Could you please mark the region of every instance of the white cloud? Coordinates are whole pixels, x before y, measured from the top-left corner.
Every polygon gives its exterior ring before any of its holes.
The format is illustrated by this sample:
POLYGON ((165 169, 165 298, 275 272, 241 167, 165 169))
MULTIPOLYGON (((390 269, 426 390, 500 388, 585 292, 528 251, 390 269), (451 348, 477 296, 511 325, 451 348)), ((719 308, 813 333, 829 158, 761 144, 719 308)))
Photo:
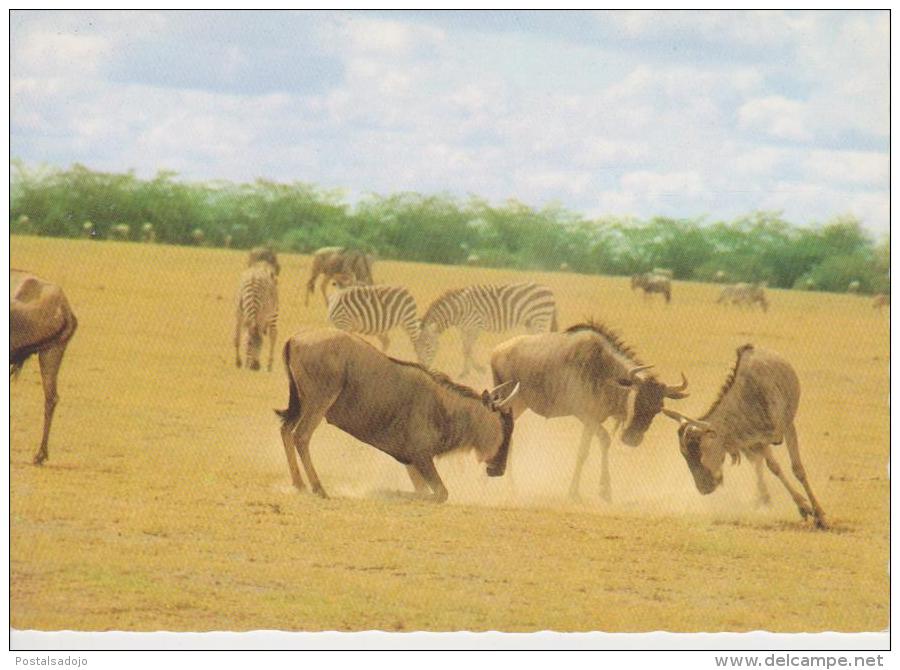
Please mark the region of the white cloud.
POLYGON ((809 127, 807 107, 799 101, 791 100, 779 95, 773 95, 753 99, 743 104, 738 111, 738 117, 741 127, 751 130, 763 132, 774 137, 792 140, 803 141, 811 138, 809 127))
POLYGON ((863 184, 887 189, 888 185, 890 166, 889 154, 877 152, 839 151, 812 151, 805 162, 805 166, 808 172, 828 181, 849 184, 863 184))

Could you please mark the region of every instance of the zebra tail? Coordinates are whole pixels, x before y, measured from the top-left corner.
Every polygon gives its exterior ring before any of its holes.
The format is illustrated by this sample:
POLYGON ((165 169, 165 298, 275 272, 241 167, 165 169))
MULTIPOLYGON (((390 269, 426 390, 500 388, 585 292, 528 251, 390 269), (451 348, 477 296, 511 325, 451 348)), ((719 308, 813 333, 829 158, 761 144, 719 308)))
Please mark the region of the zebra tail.
POLYGON ((275 410, 276 415, 282 419, 282 425, 290 423, 296 420, 300 414, 301 408, 299 395, 295 381, 293 377, 290 365, 290 347, 291 341, 287 340, 283 349, 283 358, 289 382, 289 400, 288 407, 284 410, 275 410))

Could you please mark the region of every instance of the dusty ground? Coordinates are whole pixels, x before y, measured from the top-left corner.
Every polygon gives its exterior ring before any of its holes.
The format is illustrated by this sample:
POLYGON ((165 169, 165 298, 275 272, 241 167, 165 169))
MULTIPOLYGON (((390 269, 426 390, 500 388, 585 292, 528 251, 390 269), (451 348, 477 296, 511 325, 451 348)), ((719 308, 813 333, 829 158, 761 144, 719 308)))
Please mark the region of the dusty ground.
MULTIPOLYGON (((586 464, 582 506, 566 500, 580 426, 570 419, 547 421, 526 413, 516 426, 511 479, 488 480, 474 461, 454 456, 439 464, 452 495, 442 506, 391 499, 390 490, 411 489, 402 466, 326 425, 313 436, 313 457, 332 499, 325 501, 292 491, 272 408, 286 406, 287 382, 279 360, 271 373, 235 369, 232 359, 233 297, 245 252, 15 237, 11 239, 12 266, 29 269, 64 286, 81 324, 61 368, 61 396, 46 466, 30 464, 39 441, 43 399, 35 360, 11 386, 11 626, 21 629, 130 630, 394 630, 811 631, 880 631, 888 625, 888 315, 876 313, 865 298, 772 290, 769 314, 717 306, 715 285, 675 283, 672 305, 631 292, 626 279, 454 268, 379 261, 373 271, 378 282, 406 284, 424 307, 445 288, 474 282, 536 278, 556 290, 564 327, 591 315, 610 323, 668 381, 686 372, 693 395, 676 406, 687 414, 699 414, 711 403, 733 362, 735 348, 748 341, 777 350, 794 362, 804 388, 797 428, 810 479, 834 527, 826 533, 802 523, 785 491, 772 479, 773 507, 755 510, 753 472, 748 464, 726 468, 724 488, 705 498, 698 494, 677 449, 673 422, 659 416, 637 450, 615 443, 611 455, 614 503, 600 502, 597 453, 586 464)), ((285 256, 282 262, 280 340, 304 325, 324 324, 325 311, 319 295, 304 309, 301 290, 309 268, 307 257, 285 256)), ((453 375, 462 367, 458 338, 446 335, 436 364, 453 375)), ((413 348, 398 331, 390 353, 410 357, 413 348)), ((481 361, 503 336, 492 335, 478 342, 481 361)), ((486 378, 466 380, 480 389, 486 378)))

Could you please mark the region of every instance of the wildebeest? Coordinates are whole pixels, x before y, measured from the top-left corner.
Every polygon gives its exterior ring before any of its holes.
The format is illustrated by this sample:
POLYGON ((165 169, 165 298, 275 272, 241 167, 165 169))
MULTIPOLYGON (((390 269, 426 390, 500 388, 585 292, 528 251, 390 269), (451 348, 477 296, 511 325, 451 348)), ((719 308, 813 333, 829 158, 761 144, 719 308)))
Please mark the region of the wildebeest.
POLYGON ((298 453, 314 494, 327 497, 311 461, 309 446, 311 435, 323 419, 360 440, 388 454, 406 466, 417 494, 437 502, 444 502, 449 495, 432 461, 437 456, 465 448, 474 449, 479 460, 487 463, 488 476, 503 476, 514 423, 514 417, 505 406, 515 394, 518 387, 510 385, 480 394, 420 365, 390 358, 356 336, 332 329, 322 329, 296 334, 284 345, 283 356, 289 379, 288 409, 276 412, 282 419, 281 434, 293 485, 302 491, 304 487, 294 452, 298 453))
POLYGON ((277 280, 275 267, 265 260, 260 260, 249 267, 242 273, 236 299, 236 319, 234 342, 237 368, 242 366, 240 351, 242 330, 246 330, 246 349, 247 367, 252 370, 260 369, 259 356, 264 335, 269 335, 269 353, 267 370, 272 370, 275 343, 277 338, 278 301, 277 280))
POLYGON ((760 283, 739 283, 724 287, 717 300, 717 304, 726 304, 739 305, 751 307, 755 304, 759 304, 763 311, 767 311, 768 305, 765 293, 764 285, 760 283))
POLYGON ((671 301, 671 280, 665 276, 659 276, 652 273, 642 273, 631 276, 631 286, 632 290, 639 288, 643 290, 645 298, 653 293, 659 293, 664 296, 667 304, 671 301))
POLYGON ((883 293, 881 293, 874 296, 873 303, 873 308, 879 311, 884 307, 890 307, 890 295, 883 293))
POLYGON ((265 262, 271 265, 276 275, 280 275, 280 265, 279 265, 276 252, 270 246, 259 246, 251 249, 248 254, 248 268, 259 262, 265 262))
POLYGON ((738 349, 736 363, 713 405, 700 419, 691 419, 666 407, 665 414, 679 422, 678 435, 681 450, 700 494, 711 494, 723 481, 722 467, 727 455, 733 463, 739 463, 742 454, 747 455, 756 468, 759 502, 766 505, 770 500, 763 478, 763 461, 786 488, 795 502, 802 517, 813 516, 819 528, 826 528, 825 515, 813 493, 801 460, 794 420, 800 400, 800 383, 792 366, 778 354, 746 344, 738 349), (795 477, 803 484, 809 502, 791 485, 775 458, 771 446, 785 441, 795 477))
POLYGON ((515 381, 521 384, 520 392, 510 405, 516 418, 526 409, 546 418, 575 416, 584 426, 569 495, 578 500, 582 469, 594 434, 599 438, 602 452, 600 495, 605 500, 612 499, 607 455, 611 436, 602 425, 611 416, 622 429, 621 442, 633 447, 640 444, 653 419, 663 408, 664 398, 679 399, 686 397, 687 381, 682 373, 682 385, 668 386, 646 371, 652 366, 642 364, 631 350, 612 332, 600 324, 589 322, 572 326, 563 332, 520 336, 500 344, 492 353, 491 364, 495 385, 515 381))
POLYGON ((77 328, 77 319, 60 287, 21 270, 10 269, 10 378, 16 376, 28 358, 34 354, 38 354, 45 401, 43 431, 40 447, 34 457, 34 463, 40 466, 48 457, 48 439, 55 408, 58 402, 57 382, 60 366, 67 346, 77 328))
POLYGON ((314 292, 316 281, 320 274, 324 276, 321 287, 322 294, 326 304, 328 304, 327 289, 329 283, 336 275, 343 274, 351 275, 360 284, 370 285, 374 283, 371 270, 372 257, 362 251, 340 247, 325 247, 316 251, 313 257, 311 272, 306 288, 305 305, 309 305, 309 296, 314 292))

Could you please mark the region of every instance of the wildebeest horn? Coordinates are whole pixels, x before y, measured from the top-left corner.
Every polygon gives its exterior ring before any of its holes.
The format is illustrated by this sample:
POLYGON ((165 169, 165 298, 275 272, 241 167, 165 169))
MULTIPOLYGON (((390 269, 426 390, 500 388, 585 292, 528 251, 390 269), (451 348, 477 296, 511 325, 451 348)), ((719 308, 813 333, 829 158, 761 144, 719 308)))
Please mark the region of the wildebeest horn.
POLYGON ((668 386, 665 395, 670 398, 675 399, 681 399, 689 396, 689 394, 684 392, 688 385, 687 379, 683 372, 681 373, 682 383, 678 386, 668 386))
POLYGON ((490 391, 490 396, 494 404, 494 408, 497 409, 504 407, 518 392, 520 388, 520 383, 511 380, 499 385, 490 391), (511 391, 503 397, 501 391, 512 384, 515 384, 511 391))
POLYGON ((677 421, 682 424, 686 422, 704 430, 714 430, 711 424, 705 421, 690 418, 685 416, 678 411, 663 407, 662 411, 665 415, 677 421))
POLYGON ((631 380, 635 380, 637 374, 643 371, 650 369, 655 366, 651 365, 646 365, 638 366, 629 370, 629 377, 631 380))

